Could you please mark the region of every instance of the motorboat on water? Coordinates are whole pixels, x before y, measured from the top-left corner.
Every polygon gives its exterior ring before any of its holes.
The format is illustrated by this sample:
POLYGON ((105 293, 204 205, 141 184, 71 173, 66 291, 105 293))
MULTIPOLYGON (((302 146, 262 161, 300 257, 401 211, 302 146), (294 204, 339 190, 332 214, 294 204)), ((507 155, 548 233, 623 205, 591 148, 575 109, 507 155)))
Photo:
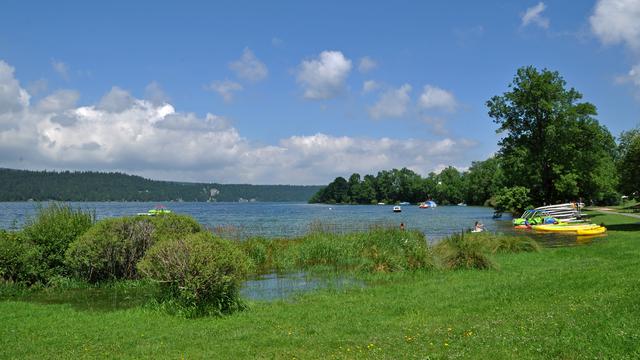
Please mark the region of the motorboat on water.
POLYGON ((433 208, 437 207, 437 205, 434 201, 430 200, 428 201, 426 201, 419 204, 419 208, 433 208))
POLYGON ((393 208, 393 212, 394 212, 398 213, 402 211, 401 207, 399 206, 394 206, 393 208))
POLYGON ((399 205, 410 205, 410 203, 408 202, 400 202, 399 205))

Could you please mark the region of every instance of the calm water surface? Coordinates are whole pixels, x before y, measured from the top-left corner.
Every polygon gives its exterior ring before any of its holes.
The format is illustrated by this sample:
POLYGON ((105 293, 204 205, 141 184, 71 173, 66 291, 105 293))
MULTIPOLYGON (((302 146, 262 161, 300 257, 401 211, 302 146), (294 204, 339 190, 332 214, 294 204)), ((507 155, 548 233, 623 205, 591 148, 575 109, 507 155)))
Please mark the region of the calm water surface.
MULTIPOLYGON (((438 239, 451 233, 472 227, 476 221, 483 222, 488 231, 504 231, 510 229, 508 218, 497 221, 492 219, 493 209, 483 207, 473 207, 445 206, 429 209, 420 209, 417 205, 403 206, 402 213, 392 213, 392 206, 382 205, 335 205, 292 203, 197 203, 169 203, 161 204, 177 213, 190 215, 209 228, 232 237, 244 238, 248 236, 291 237, 306 233, 312 228, 320 226, 334 232, 345 232, 365 230, 374 225, 398 226, 404 222, 406 229, 417 229, 425 233, 430 240, 438 239)), ((159 203, 125 202, 71 202, 72 207, 95 211, 97 219, 131 215, 154 208, 159 203)), ((44 203, 24 202, 0 202, 0 229, 20 228, 28 218, 35 216, 36 209, 44 203)))

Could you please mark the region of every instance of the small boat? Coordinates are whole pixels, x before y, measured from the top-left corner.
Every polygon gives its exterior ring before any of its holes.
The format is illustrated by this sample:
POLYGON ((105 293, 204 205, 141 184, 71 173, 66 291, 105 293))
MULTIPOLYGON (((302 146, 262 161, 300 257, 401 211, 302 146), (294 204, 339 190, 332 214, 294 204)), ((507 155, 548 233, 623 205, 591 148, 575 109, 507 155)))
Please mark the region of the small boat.
POLYGON ((410 205, 410 203, 408 202, 400 202, 399 205, 410 205))
POLYGON ((377 205, 387 205, 383 202, 378 202, 377 205))
POLYGON ((402 211, 401 207, 399 206, 394 206, 393 208, 393 212, 394 212, 398 213, 402 211))
POLYGON ((463 202, 459 203, 458 202, 457 206, 467 206, 467 204, 463 202))
POLYGON ((419 208, 433 208, 437 207, 437 205, 434 201, 430 200, 419 204, 419 208))
POLYGON ((601 226, 599 227, 598 227, 590 229, 580 229, 576 230, 577 234, 580 235, 596 235, 604 233, 607 230, 606 227, 601 226))
POLYGON ((592 224, 580 224, 562 223, 560 224, 538 225, 534 225, 532 228, 537 231, 552 232, 576 232, 583 230, 590 230, 601 227, 600 225, 592 224))
POLYGON ((161 206, 156 206, 156 208, 149 210, 145 213, 137 213, 138 216, 154 216, 167 214, 172 213, 172 211, 160 205, 161 206))

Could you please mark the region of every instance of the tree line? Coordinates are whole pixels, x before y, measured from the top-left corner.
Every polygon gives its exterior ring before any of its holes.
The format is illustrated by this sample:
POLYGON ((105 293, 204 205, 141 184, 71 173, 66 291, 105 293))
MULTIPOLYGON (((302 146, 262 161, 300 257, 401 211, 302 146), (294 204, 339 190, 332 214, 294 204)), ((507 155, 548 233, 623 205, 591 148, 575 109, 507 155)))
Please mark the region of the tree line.
POLYGON ((231 184, 177 182, 150 180, 143 177, 114 172, 109 173, 86 171, 73 172, 69 171, 37 171, 6 169, 0 169, 0 201, 45 201, 49 200, 62 201, 237 201, 241 199, 272 202, 287 201, 306 202, 321 186, 231 184))
POLYGON ((587 203, 608 204, 616 203, 622 194, 638 198, 640 194, 640 128, 623 132, 617 140, 596 118, 597 112, 596 106, 588 102, 581 102, 582 94, 573 88, 567 88, 565 81, 558 72, 528 66, 518 69, 508 91, 487 101, 488 114, 498 126, 496 132, 503 135, 496 155, 483 161, 473 162, 468 170, 462 171, 450 166, 437 174, 431 173, 424 177, 406 168, 378 172, 377 176, 353 174, 346 180, 340 176, 312 197, 310 202, 367 204, 381 202, 416 202, 432 199, 442 204, 453 204, 463 202, 474 205, 494 205, 500 210, 518 210, 531 206, 581 200, 587 203))

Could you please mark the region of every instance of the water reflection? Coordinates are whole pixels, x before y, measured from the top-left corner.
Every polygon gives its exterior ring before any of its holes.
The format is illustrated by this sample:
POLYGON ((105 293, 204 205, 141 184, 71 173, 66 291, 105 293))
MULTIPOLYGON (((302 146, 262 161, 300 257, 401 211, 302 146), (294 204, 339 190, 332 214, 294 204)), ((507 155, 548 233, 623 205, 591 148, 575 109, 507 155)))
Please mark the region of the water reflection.
POLYGON ((330 288, 363 287, 364 283, 351 278, 340 276, 323 277, 319 276, 315 276, 302 272, 297 273, 281 274, 274 273, 260 276, 246 281, 241 290, 242 297, 253 300, 267 300, 267 301, 287 299, 296 294, 307 292, 319 289, 330 288))

